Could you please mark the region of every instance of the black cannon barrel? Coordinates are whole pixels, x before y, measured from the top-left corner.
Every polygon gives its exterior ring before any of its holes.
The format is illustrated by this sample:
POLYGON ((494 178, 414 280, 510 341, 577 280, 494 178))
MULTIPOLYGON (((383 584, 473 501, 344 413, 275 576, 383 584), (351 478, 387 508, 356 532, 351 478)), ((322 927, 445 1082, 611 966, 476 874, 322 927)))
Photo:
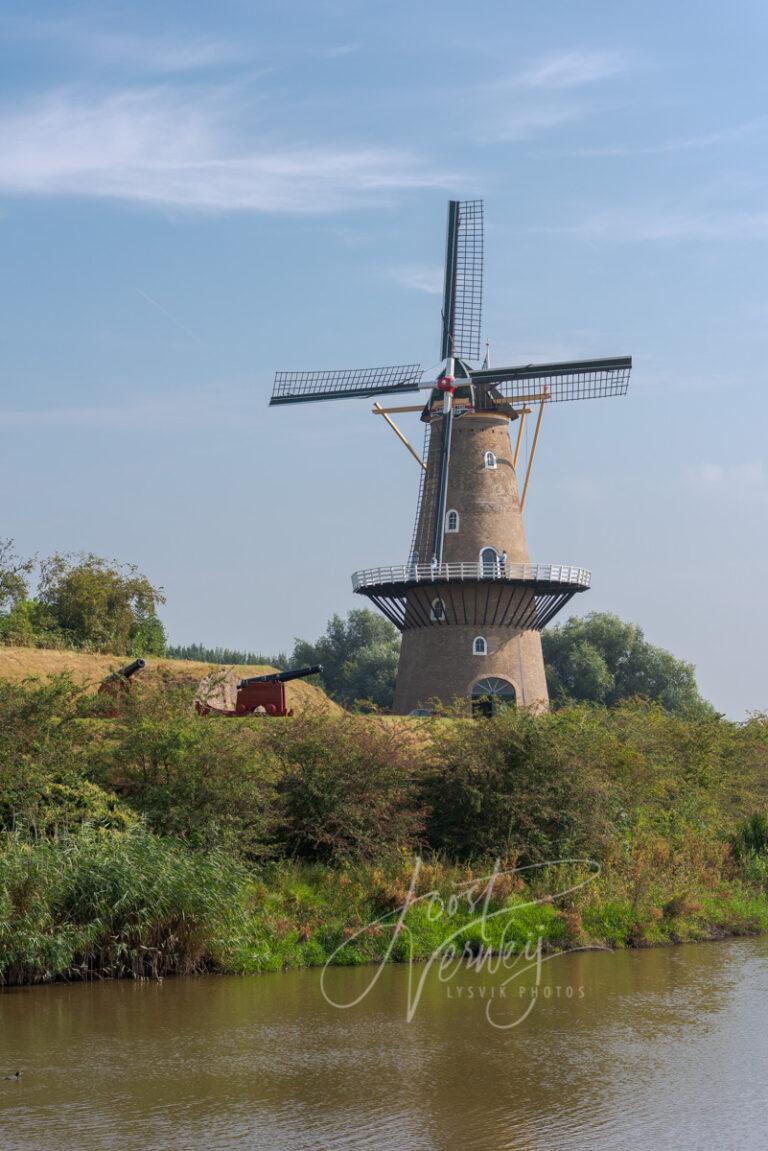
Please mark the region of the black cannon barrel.
POLYGON ((118 670, 117 674, 127 679, 145 667, 145 660, 140 657, 124 667, 118 670))
POLYGON ((322 665, 311 666, 253 677, 239 681, 239 687, 244 687, 261 682, 287 682, 299 678, 303 678, 315 674, 321 673, 323 669, 322 665))

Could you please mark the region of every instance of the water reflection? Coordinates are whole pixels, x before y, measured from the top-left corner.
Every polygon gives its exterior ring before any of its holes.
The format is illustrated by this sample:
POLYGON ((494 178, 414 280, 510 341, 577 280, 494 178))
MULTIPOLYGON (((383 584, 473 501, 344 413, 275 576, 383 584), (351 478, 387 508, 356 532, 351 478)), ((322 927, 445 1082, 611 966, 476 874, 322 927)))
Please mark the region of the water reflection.
MULTIPOLYGON (((0 1083, 0 1145, 4 1151, 135 1149, 368 1149, 416 1151, 459 1147, 486 1150, 632 1148, 761 1147, 768 1046, 765 1003, 768 990, 767 939, 614 954, 577 952, 544 965, 536 1006, 522 1025, 506 1032, 491 1028, 485 1014, 487 999, 505 976, 465 971, 445 985, 431 973, 413 1022, 406 1023, 408 992, 406 968, 389 967, 357 1008, 334 1010, 321 997, 317 970, 259 977, 168 981, 162 985, 112 984, 8 990, 0 997, 1 1063, 6 1070, 26 1069, 21 1084, 0 1083)), ((336 969, 329 973, 328 991, 340 1000, 354 998, 371 980, 371 969, 336 969)), ((522 1001, 532 993, 530 979, 520 995, 522 1001)))

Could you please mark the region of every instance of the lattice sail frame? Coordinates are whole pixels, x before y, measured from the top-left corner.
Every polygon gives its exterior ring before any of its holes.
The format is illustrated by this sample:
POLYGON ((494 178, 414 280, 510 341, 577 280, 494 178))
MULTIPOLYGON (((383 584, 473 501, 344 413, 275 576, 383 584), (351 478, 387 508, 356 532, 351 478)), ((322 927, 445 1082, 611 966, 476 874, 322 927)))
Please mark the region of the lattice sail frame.
MULTIPOLYGON (((632 363, 631 356, 555 364, 525 365, 506 368, 469 370, 459 383, 471 383, 494 395, 515 402, 537 401, 558 402, 624 395, 627 391, 632 363)), ((270 405, 349 398, 370 398, 384 394, 411 393, 419 390, 424 372, 418 363, 367 369, 347 369, 320 371, 277 371, 270 405)))
POLYGON ((479 200, 459 202, 459 230, 457 242, 457 284, 454 335, 455 353, 460 357, 475 360, 480 359, 484 262, 483 202, 479 200))
POLYGON ((412 392, 418 390, 423 372, 419 364, 411 364, 373 368, 308 371, 280 371, 276 373, 270 405, 359 397, 372 397, 384 394, 412 392))
POLYGON ((472 383, 513 402, 563 402, 623 395, 627 393, 632 363, 631 357, 616 357, 603 359, 535 365, 531 364, 508 368, 482 369, 469 372, 472 383))

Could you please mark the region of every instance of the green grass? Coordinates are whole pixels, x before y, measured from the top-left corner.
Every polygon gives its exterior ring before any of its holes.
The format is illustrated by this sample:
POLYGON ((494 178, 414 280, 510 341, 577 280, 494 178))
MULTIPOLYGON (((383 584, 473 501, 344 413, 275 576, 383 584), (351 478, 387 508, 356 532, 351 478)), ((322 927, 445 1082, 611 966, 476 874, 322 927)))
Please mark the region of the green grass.
POLYGON ((127 831, 85 829, 76 835, 30 841, 18 833, 6 835, 0 854, 0 981, 7 983, 29 983, 63 979, 130 976, 136 978, 215 971, 254 973, 323 965, 330 960, 339 965, 425 960, 452 942, 458 952, 521 950, 540 939, 545 951, 591 946, 618 948, 750 934, 768 930, 768 898, 761 886, 736 878, 720 878, 717 885, 675 894, 675 877, 658 877, 652 896, 638 902, 615 895, 627 878, 607 871, 575 893, 550 902, 543 892, 563 890, 563 868, 544 870, 525 886, 519 877, 499 879, 485 920, 462 899, 452 906, 450 896, 486 874, 486 869, 425 862, 401 929, 395 930, 409 888, 411 861, 403 855, 382 865, 339 868, 284 862, 253 869, 217 853, 203 855, 138 827, 127 831))

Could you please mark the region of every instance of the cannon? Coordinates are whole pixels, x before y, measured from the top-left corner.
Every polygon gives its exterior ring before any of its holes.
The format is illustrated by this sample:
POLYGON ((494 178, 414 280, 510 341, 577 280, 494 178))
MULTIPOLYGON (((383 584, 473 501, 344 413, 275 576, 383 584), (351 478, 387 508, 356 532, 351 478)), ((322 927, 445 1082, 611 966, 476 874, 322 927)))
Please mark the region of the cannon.
POLYGON ((145 659, 138 658, 129 664, 113 673, 104 680, 104 684, 113 681, 129 680, 135 674, 146 666, 145 659))
POLYGON ((108 675, 101 683, 98 689, 98 694, 111 696, 115 701, 115 707, 106 714, 113 717, 117 714, 117 701, 125 696, 131 687, 130 679, 145 667, 145 659, 138 658, 129 664, 108 675))
POLYGON ((195 708, 201 716, 209 714, 241 717, 254 715, 289 716, 293 711, 287 707, 284 684, 294 679, 303 678, 323 672, 322 664, 241 679, 235 671, 210 673, 200 684, 195 699, 195 708))
POLYGON ((255 684, 264 683, 284 683, 299 678, 305 678, 311 675, 322 673, 323 669, 322 665, 315 665, 313 666, 272 673, 240 680, 239 685, 240 688, 245 688, 255 684))
POLYGON ((127 687, 132 676, 145 667, 145 660, 140 657, 129 664, 108 675, 102 682, 98 690, 101 693, 112 693, 122 690, 127 687))

